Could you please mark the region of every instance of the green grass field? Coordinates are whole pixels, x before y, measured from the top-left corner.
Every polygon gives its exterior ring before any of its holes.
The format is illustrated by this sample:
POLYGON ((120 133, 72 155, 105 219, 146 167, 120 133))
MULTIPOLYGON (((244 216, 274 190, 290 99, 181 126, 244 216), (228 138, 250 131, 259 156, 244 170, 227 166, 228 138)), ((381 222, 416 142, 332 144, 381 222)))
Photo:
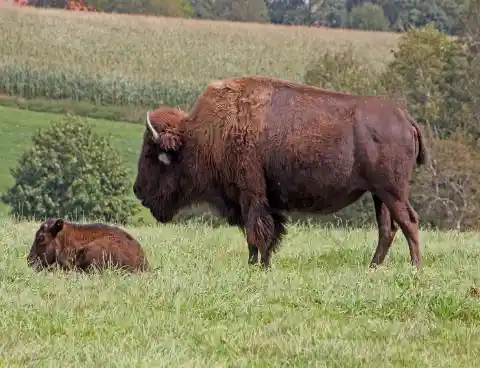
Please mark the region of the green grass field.
POLYGON ((160 104, 179 105, 191 103, 210 80, 246 74, 260 74, 302 81, 307 67, 327 50, 344 48, 349 44, 375 66, 380 67, 393 57, 389 51, 396 46, 400 36, 393 33, 327 29, 181 19, 127 15, 76 12, 59 10, 26 8, 22 9, 1 9, 0 18, 0 92, 32 98, 37 97, 62 98, 120 105, 129 104, 147 106, 160 104))
POLYGON ((36 223, 14 223, 5 219, 0 221, 1 308, 0 367, 38 367, 43 366, 88 367, 261 367, 284 366, 367 367, 476 367, 480 353, 479 298, 471 295, 469 289, 479 281, 480 235, 471 233, 451 233, 421 232, 423 268, 419 275, 409 265, 408 249, 401 232, 393 245, 386 266, 370 273, 368 266, 376 240, 376 230, 359 230, 309 229, 292 226, 279 252, 274 255, 270 273, 247 265, 247 249, 242 234, 234 228, 189 227, 179 225, 127 228, 142 243, 155 270, 145 274, 127 276, 113 272, 89 277, 73 273, 38 274, 26 267, 26 255, 33 239, 36 223))

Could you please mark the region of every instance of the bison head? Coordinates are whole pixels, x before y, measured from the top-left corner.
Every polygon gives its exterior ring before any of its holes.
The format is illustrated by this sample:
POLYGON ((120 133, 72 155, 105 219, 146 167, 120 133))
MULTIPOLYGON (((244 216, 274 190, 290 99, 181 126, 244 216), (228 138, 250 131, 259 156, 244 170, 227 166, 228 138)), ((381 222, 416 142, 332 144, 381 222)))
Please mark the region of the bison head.
POLYGON ((58 233, 63 229, 64 221, 61 219, 49 219, 41 224, 35 235, 34 241, 31 247, 27 260, 29 266, 38 269, 45 268, 56 262, 56 251, 54 241, 58 233))
POLYGON ((140 200, 142 205, 148 208, 158 222, 169 222, 182 205, 185 195, 185 189, 183 183, 188 182, 184 150, 184 120, 186 116, 185 112, 179 109, 171 108, 163 108, 147 113, 146 120, 146 128, 138 161, 137 176, 133 188, 135 196, 140 200))

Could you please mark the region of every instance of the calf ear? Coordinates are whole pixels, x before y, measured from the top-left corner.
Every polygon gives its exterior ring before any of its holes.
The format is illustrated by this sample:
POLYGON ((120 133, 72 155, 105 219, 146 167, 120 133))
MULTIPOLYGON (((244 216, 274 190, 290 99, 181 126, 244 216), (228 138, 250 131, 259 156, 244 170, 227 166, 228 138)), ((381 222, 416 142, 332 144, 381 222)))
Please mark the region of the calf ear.
POLYGON ((53 226, 52 225, 51 231, 54 236, 58 234, 63 228, 64 224, 64 220, 60 218, 61 219, 57 219, 53 226))

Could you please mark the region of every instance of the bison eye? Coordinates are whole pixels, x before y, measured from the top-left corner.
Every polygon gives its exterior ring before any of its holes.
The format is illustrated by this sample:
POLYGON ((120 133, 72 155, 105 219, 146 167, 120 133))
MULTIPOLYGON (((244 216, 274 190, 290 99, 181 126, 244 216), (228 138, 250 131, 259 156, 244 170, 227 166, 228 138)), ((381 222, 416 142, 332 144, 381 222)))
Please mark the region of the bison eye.
POLYGON ((39 241, 44 241, 44 236, 42 235, 39 236, 39 241))

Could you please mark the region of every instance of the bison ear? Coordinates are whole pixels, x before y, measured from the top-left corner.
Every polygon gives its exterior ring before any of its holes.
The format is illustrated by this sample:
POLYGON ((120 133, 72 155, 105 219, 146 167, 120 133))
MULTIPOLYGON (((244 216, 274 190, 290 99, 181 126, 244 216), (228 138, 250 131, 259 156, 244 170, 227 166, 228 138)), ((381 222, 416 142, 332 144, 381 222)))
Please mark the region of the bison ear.
POLYGON ((52 225, 51 231, 54 236, 58 234, 63 228, 64 224, 64 220, 60 218, 61 219, 57 219, 53 226, 52 225))
POLYGON ((161 134, 156 141, 156 142, 160 147, 162 150, 167 151, 179 151, 183 145, 181 137, 178 134, 166 132, 162 134, 161 134))
POLYGON ((180 150, 183 144, 182 142, 182 138, 180 134, 174 130, 166 131, 164 130, 160 133, 153 127, 149 117, 150 113, 147 110, 146 123, 146 129, 150 132, 152 141, 156 144, 159 145, 162 150, 167 151, 176 151, 180 150))

